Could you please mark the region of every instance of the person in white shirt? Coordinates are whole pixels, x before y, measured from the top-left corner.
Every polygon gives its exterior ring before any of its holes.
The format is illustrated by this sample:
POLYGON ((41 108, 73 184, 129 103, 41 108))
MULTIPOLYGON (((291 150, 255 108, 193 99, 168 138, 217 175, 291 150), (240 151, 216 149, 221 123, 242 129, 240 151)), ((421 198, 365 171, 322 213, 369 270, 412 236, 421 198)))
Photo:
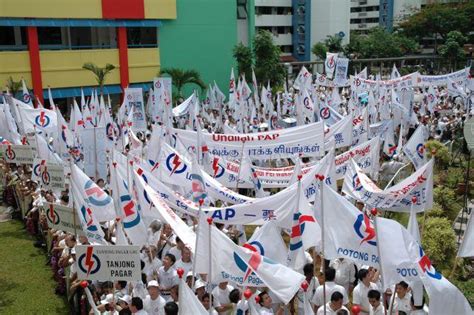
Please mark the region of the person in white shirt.
MULTIPOLYGON (((347 311, 349 313, 348 309, 344 306, 343 305, 343 296, 340 292, 336 291, 331 295, 331 301, 326 304, 326 308, 324 308, 324 306, 320 307, 317 312, 316 315, 337 315, 338 311, 343 310, 347 311)), ((304 314, 302 313, 297 313, 300 314, 304 314)))
POLYGON ((258 295, 259 297, 259 303, 261 307, 259 311, 259 315, 274 315, 272 314, 278 315, 282 315, 284 311, 284 307, 280 307, 275 313, 272 308, 272 303, 273 303, 272 299, 267 292, 262 292, 258 295))
POLYGON ((409 287, 407 283, 403 281, 399 282, 401 283, 396 284, 395 290, 396 292, 397 293, 392 296, 391 302, 390 300, 390 305, 392 305, 392 301, 394 297, 395 300, 393 302, 392 313, 398 314, 401 315, 406 315, 410 314, 411 308, 411 294, 409 291, 409 287), (403 312, 405 313, 400 313, 403 312))
POLYGON ((176 261, 174 255, 170 254, 166 254, 163 260, 163 264, 160 268, 158 274, 158 279, 160 286, 161 293, 164 299, 168 302, 172 300, 171 295, 171 289, 178 285, 179 281, 178 276, 176 270, 173 265, 176 261))
POLYGON ((211 306, 210 297, 209 293, 204 293, 202 297, 202 298, 201 302, 205 309, 209 311, 210 307, 211 309, 211 311, 210 311, 212 315, 218 315, 217 311, 212 307, 211 306))
POLYGON ((131 314, 144 315, 148 315, 148 311, 147 313, 144 309, 143 311, 143 301, 138 297, 133 297, 131 301, 130 310, 133 313, 131 314))
POLYGON ((383 305, 380 301, 381 293, 377 290, 370 290, 368 293, 368 298, 370 306, 370 315, 385 315, 385 309, 383 305))
POLYGON ((219 285, 212 290, 213 304, 215 308, 219 315, 225 315, 230 314, 231 311, 233 307, 232 303, 230 301, 229 296, 230 292, 234 289, 232 286, 228 285, 228 282, 220 282, 219 285))
POLYGON ((160 295, 159 285, 156 280, 151 280, 148 284, 147 288, 149 293, 146 297, 144 301, 144 309, 151 315, 164 315, 164 307, 166 303, 165 299, 160 295))
POLYGON ((343 305, 347 305, 348 301, 348 296, 346 290, 341 286, 336 284, 334 281, 336 273, 335 269, 331 267, 327 267, 325 271, 325 289, 326 293, 324 297, 323 293, 324 291, 324 286, 320 285, 316 290, 311 302, 314 306, 314 310, 316 313, 318 309, 326 303, 323 301, 329 302, 332 295, 335 291, 340 292, 343 296, 343 305))
POLYGON ((192 255, 191 251, 188 247, 184 247, 181 252, 182 254, 181 259, 178 260, 175 265, 175 269, 177 270, 180 268, 182 268, 184 270, 184 274, 188 274, 192 269, 192 266, 193 264, 191 259, 192 255))
POLYGON ((318 279, 314 276, 314 265, 311 263, 307 263, 303 268, 303 272, 305 276, 308 286, 308 287, 305 293, 302 288, 299 289, 296 298, 297 296, 298 304, 298 314, 303 314, 304 312, 304 295, 306 295, 306 298, 309 303, 312 300, 317 288, 320 286, 318 279))
POLYGON ((376 284, 370 281, 370 277, 368 269, 361 269, 358 273, 359 282, 353 291, 353 305, 358 305, 361 309, 360 315, 369 315, 370 309, 370 304, 368 298, 368 292, 371 290, 379 290, 376 284))
POLYGON ((157 248, 154 246, 150 246, 147 248, 145 248, 145 256, 146 256, 143 260, 145 264, 145 266, 142 271, 142 273, 146 274, 147 278, 147 282, 157 278, 159 270, 159 269, 162 265, 162 264, 161 260, 157 257, 156 258, 157 252, 157 248))
POLYGON ((169 249, 168 253, 173 254, 175 257, 177 262, 178 261, 181 259, 183 249, 185 248, 185 245, 183 241, 177 236, 175 238, 176 246, 173 247, 169 249))
POLYGON ((330 266, 334 268, 336 271, 335 283, 344 287, 347 293, 351 292, 353 288, 353 284, 355 280, 355 271, 356 271, 354 263, 347 259, 339 258, 331 261, 330 266))

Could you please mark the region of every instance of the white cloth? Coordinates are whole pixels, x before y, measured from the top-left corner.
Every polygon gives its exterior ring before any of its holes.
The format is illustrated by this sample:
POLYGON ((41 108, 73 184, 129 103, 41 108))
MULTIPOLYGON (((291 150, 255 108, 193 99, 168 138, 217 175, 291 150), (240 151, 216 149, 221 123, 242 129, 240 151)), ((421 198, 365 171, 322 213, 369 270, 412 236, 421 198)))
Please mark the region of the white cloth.
POLYGON ((355 304, 360 305, 363 309, 367 310, 367 312, 363 311, 360 312, 360 315, 368 315, 371 308, 371 306, 368 299, 368 292, 371 290, 378 290, 378 288, 376 284, 371 282, 369 286, 365 286, 362 282, 359 282, 353 291, 353 304, 355 304))
POLYGON ((317 278, 313 276, 305 293, 301 288, 300 288, 297 294, 298 306, 299 310, 304 308, 304 295, 306 295, 307 302, 308 301, 312 301, 313 298, 315 294, 316 290, 320 285, 318 280, 317 278))
POLYGON ((395 300, 393 303, 393 312, 398 311, 402 311, 406 313, 406 314, 410 314, 411 310, 411 293, 409 292, 407 292, 403 298, 398 297, 398 295, 397 294, 393 295, 395 296, 395 300))
POLYGON ((343 305, 340 309, 334 310, 332 309, 330 305, 330 303, 329 301, 326 305, 326 314, 324 311, 324 307, 321 306, 318 310, 316 314, 317 315, 336 315, 339 310, 344 310, 348 312, 350 311, 344 306, 343 305))
POLYGON ((381 302, 379 305, 379 306, 374 309, 371 305, 370 309, 370 315, 385 315, 385 309, 381 302))
MULTIPOLYGON (((331 296, 333 292, 337 291, 341 293, 343 296, 343 303, 345 306, 348 302, 348 296, 346 291, 343 286, 337 285, 335 282, 329 281, 327 282, 326 283, 326 301, 330 301, 331 296)), ((324 305, 323 286, 324 285, 322 285, 317 288, 315 293, 311 301, 314 305, 320 306, 324 305)))
MULTIPOLYGON (((214 307, 217 308, 223 305, 231 303, 230 302, 229 296, 230 292, 235 288, 233 286, 229 285, 224 289, 222 289, 218 286, 216 287, 212 290, 213 302, 214 307)), ((219 315, 226 315, 231 313, 228 311, 226 312, 218 312, 219 315)))
POLYGON ((165 289, 163 290, 162 291, 162 295, 164 299, 168 302, 171 301, 171 298, 169 290, 173 287, 177 285, 178 285, 179 281, 177 273, 175 267, 170 267, 166 272, 164 267, 162 266, 159 270, 158 279, 160 286, 165 289))
POLYGON ((147 295, 143 303, 144 309, 148 314, 153 315, 164 315, 164 307, 166 303, 165 299, 161 296, 158 296, 158 298, 154 300, 151 299, 150 295, 147 295))
POLYGON ((354 263, 347 259, 339 260, 341 259, 336 259, 330 262, 330 266, 336 270, 335 283, 344 287, 347 293, 349 289, 350 284, 354 283, 355 279, 355 267, 354 263))

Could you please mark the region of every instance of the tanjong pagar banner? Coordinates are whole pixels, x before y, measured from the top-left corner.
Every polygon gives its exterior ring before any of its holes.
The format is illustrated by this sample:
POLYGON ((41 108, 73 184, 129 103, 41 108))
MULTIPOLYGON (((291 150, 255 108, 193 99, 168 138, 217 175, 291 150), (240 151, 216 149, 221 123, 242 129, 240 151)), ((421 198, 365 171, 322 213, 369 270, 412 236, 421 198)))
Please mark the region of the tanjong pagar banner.
POLYGON ((358 165, 364 172, 376 175, 379 169, 380 139, 379 137, 376 137, 355 147, 335 157, 335 180, 343 179, 352 158, 358 165))
POLYGON ((416 197, 416 202, 412 206, 417 213, 432 208, 433 200, 433 160, 431 160, 410 176, 396 185, 382 191, 368 176, 364 174, 358 166, 352 161, 350 167, 348 167, 344 180, 343 188, 343 192, 353 198, 361 201, 371 207, 393 211, 406 212, 410 211, 413 197, 416 197))
POLYGON ((47 221, 48 227, 52 229, 65 231, 75 235, 77 234, 84 235, 81 225, 80 220, 76 213, 74 213, 73 208, 68 207, 57 204, 45 203, 43 206, 44 211, 47 221))
MULTIPOLYGON (((295 155, 318 157, 324 155, 324 130, 322 121, 302 126, 260 133, 244 134, 211 134, 203 133, 203 140, 207 143, 210 153, 227 158, 240 159, 244 149, 251 159, 289 158, 295 155)), ((173 135, 179 138, 189 151, 196 146, 197 133, 193 131, 177 129, 173 129, 173 135)))
POLYGON ((76 248, 76 269, 78 279, 83 280, 114 281, 139 281, 141 278, 140 246, 102 246, 85 246, 79 245, 74 248, 76 248))

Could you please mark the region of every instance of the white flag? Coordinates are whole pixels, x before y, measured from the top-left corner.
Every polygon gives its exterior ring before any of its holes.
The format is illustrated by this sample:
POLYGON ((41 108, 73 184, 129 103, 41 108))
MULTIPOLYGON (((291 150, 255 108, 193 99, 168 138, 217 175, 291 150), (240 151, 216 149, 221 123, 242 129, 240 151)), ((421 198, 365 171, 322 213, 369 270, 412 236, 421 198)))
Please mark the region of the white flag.
POLYGON ((458 256, 461 257, 474 257, 474 221, 473 216, 474 218, 474 213, 471 213, 470 217, 463 236, 463 240, 462 243, 459 248, 458 256))
POLYGON ((335 66, 336 68, 337 56, 338 55, 337 53, 333 53, 327 52, 326 55, 325 66, 325 70, 327 78, 332 79, 334 74, 335 66))
POLYGON ((179 308, 178 315, 186 315, 190 314, 197 315, 206 315, 210 313, 205 309, 203 305, 198 299, 194 292, 191 289, 183 278, 181 278, 179 284, 179 308))
POLYGON ((298 74, 298 75, 295 80, 293 86, 296 88, 301 90, 311 88, 312 78, 312 74, 307 70, 305 66, 303 66, 298 74))
POLYGON ((23 78, 22 80, 22 101, 26 104, 30 105, 32 107, 33 105, 32 98, 29 92, 25 82, 23 78))
POLYGON ((428 137, 428 133, 424 125, 420 124, 412 135, 411 137, 403 148, 403 151, 413 164, 416 170, 424 165, 428 161, 426 153, 425 145, 425 141, 426 141, 428 137))
POLYGON ((243 245, 243 247, 250 249, 254 251, 258 251, 261 255, 269 258, 276 262, 283 264, 286 264, 287 254, 286 256, 287 249, 282 237, 280 228, 276 226, 275 222, 269 221, 263 225, 255 230, 248 242, 243 245))
POLYGON ((17 102, 18 111, 21 117, 21 121, 23 125, 24 131, 26 133, 41 131, 51 135, 57 133, 57 117, 55 112, 50 110, 44 109, 36 109, 28 106, 21 103, 17 102))

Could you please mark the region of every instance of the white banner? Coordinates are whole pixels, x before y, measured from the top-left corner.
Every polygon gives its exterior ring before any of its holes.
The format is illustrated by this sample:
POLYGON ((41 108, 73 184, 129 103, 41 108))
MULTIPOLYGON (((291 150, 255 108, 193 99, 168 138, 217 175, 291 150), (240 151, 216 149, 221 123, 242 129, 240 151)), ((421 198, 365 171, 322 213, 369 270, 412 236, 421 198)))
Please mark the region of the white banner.
POLYGON ((135 131, 146 131, 147 129, 145 110, 144 106, 143 97, 143 92, 142 88, 126 88, 124 94, 124 102, 128 111, 133 110, 133 116, 132 114, 133 120, 132 129, 135 131))
POLYGON ((327 52, 326 55, 325 66, 325 70, 326 76, 330 79, 334 78, 333 77, 336 66, 336 62, 338 58, 337 56, 338 54, 337 53, 333 53, 327 52))
POLYGON ((352 159, 357 162, 358 166, 365 172, 372 174, 377 174, 379 169, 380 141, 379 137, 376 137, 355 147, 335 157, 335 180, 343 179, 350 162, 351 158, 352 159))
POLYGON ((430 161, 410 176, 396 185, 382 191, 368 176, 364 174, 358 166, 353 162, 349 166, 345 175, 343 187, 343 192, 353 198, 361 201, 368 206, 393 211, 410 212, 413 197, 417 197, 417 203, 413 205, 414 211, 419 212, 432 208, 433 200, 433 167, 434 159, 430 161))
POLYGON ((467 80, 469 76, 469 66, 468 68, 447 74, 441 75, 421 75, 419 79, 418 86, 427 86, 432 85, 436 86, 443 85, 447 85, 450 79, 456 83, 464 85, 467 80))
MULTIPOLYGON (((251 159, 264 159, 287 158, 299 154, 305 157, 310 156, 316 157, 324 155, 324 135, 323 124, 320 122, 301 126, 267 132, 248 134, 213 134, 203 133, 203 137, 209 148, 210 153, 227 158, 240 159, 243 147, 251 159)), ((197 133, 192 131, 177 129, 173 129, 173 136, 177 136, 186 147, 189 150, 196 146, 197 133)))
POLYGON ((88 246, 76 245, 76 269, 78 279, 83 280, 114 281, 141 281, 140 246, 88 246))
POLYGON ((173 116, 177 117, 181 116, 186 115, 195 104, 196 101, 194 93, 183 102, 177 106, 172 109, 173 116))
POLYGON ((84 158, 84 170, 86 174, 90 177, 106 179, 107 175, 107 165, 106 138, 107 136, 105 127, 86 127, 88 128, 79 129, 82 142, 84 158))
POLYGON ((33 164, 33 148, 29 145, 0 145, 0 150, 4 158, 7 163, 24 164, 33 164))
POLYGON ((63 190, 65 185, 64 178, 64 166, 53 163, 49 163, 45 160, 35 158, 33 164, 32 180, 38 181, 39 184, 43 186, 43 188, 57 190, 63 190))
POLYGON ((346 58, 338 57, 336 63, 336 67, 335 71, 334 82, 336 86, 342 86, 346 84, 347 84, 347 76, 348 70, 349 60, 350 59, 346 58))
POLYGON ((78 234, 80 235, 84 235, 80 221, 80 220, 76 212, 75 214, 75 219, 73 216, 73 208, 68 207, 57 204, 48 203, 44 203, 43 208, 47 221, 48 227, 52 229, 65 231, 74 235, 78 234))
POLYGON ((380 80, 380 81, 365 79, 351 75, 350 78, 351 87, 357 91, 361 92, 370 90, 375 88, 379 86, 386 89, 393 89, 391 88, 397 89, 413 87, 417 85, 420 79, 420 76, 418 72, 414 72, 405 76, 390 80, 380 80))

